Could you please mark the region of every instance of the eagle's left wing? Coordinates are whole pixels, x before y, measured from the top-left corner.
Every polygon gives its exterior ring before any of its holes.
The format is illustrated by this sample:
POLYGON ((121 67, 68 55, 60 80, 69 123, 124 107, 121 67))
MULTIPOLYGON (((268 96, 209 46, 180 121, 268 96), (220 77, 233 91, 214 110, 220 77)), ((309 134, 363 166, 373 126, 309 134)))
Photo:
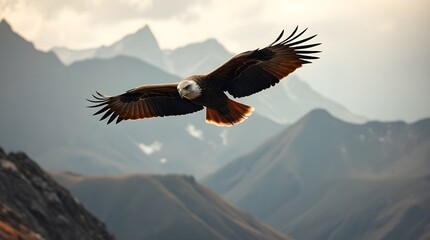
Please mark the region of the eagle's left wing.
POLYGON ((228 92, 235 97, 242 97, 250 95, 275 85, 282 79, 304 64, 310 63, 310 60, 319 58, 312 55, 321 51, 307 50, 308 49, 320 45, 320 43, 305 45, 300 45, 310 40, 316 36, 316 35, 303 39, 297 40, 307 29, 296 35, 298 28, 297 26, 289 37, 282 41, 278 42, 281 38, 284 32, 283 30, 278 38, 270 45, 262 49, 258 49, 242 53, 235 56, 231 59, 212 72, 208 74, 209 79, 221 82, 223 90, 228 92))
POLYGON ((116 123, 130 119, 139 119, 177 115, 181 115, 191 113, 202 110, 203 106, 198 105, 186 99, 181 98, 177 90, 177 83, 173 84, 162 84, 144 85, 128 91, 120 95, 110 97, 97 93, 97 95, 93 95, 94 100, 87 100, 96 104, 88 107, 94 108, 101 107, 101 109, 93 115, 96 115, 104 113, 100 120, 101 121, 109 117, 107 125, 117 118, 116 123))

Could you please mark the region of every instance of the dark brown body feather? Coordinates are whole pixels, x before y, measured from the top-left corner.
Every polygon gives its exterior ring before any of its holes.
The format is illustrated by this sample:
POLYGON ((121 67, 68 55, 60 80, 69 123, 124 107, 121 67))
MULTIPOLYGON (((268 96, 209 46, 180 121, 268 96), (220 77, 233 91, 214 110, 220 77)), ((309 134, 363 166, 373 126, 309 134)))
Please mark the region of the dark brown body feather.
POLYGON ((117 123, 123 120, 132 119, 139 119, 192 113, 201 110, 204 106, 208 108, 206 121, 217 125, 228 126, 244 121, 252 112, 254 108, 230 100, 224 92, 226 91, 234 97, 241 97, 248 96, 273 86, 298 68, 314 59, 319 58, 312 55, 320 51, 308 50, 320 44, 319 43, 302 45, 317 35, 298 40, 307 29, 297 34, 298 27, 288 37, 280 42, 284 32, 283 30, 279 36, 273 43, 264 48, 245 52, 237 55, 207 75, 195 75, 186 79, 193 80, 199 85, 202 94, 193 100, 182 99, 178 93, 176 84, 146 85, 136 88, 114 97, 106 97, 100 94, 93 96, 96 100, 88 100, 97 104, 90 107, 103 107, 95 115, 104 113, 101 120, 108 118, 108 124, 116 119, 117 123))

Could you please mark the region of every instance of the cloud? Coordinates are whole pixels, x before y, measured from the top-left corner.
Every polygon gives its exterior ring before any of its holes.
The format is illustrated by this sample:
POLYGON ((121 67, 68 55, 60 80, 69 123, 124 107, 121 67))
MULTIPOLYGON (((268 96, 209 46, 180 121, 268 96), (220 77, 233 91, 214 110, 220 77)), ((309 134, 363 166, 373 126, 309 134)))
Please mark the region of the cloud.
POLYGON ((206 4, 209 2, 206 0, 183 0, 179 1, 163 0, 155 0, 143 10, 144 15, 146 18, 159 19, 167 19, 173 17, 178 17, 176 16, 184 17, 197 6, 202 4, 206 4))
POLYGON ((16 3, 16 1, 14 0, 0 0, 0 12, 4 9, 10 7, 14 7, 14 6, 16 3))
POLYGON ((189 124, 186 129, 186 130, 192 137, 202 140, 204 140, 203 133, 203 131, 195 128, 195 126, 191 124, 189 124))
POLYGON ((162 148, 162 143, 158 141, 156 141, 149 145, 145 145, 144 143, 139 143, 138 146, 147 156, 149 156, 156 152, 159 152, 162 148))
POLYGON ((17 0, 15 1, 6 1, 5 0, 6 4, 0 4, 3 9, 11 9, 16 11, 22 8, 31 8, 38 12, 43 16, 48 19, 56 17, 60 14, 62 10, 67 9, 77 12, 81 13, 86 11, 86 9, 93 7, 94 0, 84 1, 64 0, 60 1, 52 0, 39 0, 35 1, 29 0, 17 0))
POLYGON ((99 21, 109 22, 140 18, 161 20, 164 19, 174 18, 187 20, 196 18, 195 7, 201 5, 206 4, 209 0, 185 0, 181 1, 159 0, 146 0, 142 1, 132 0, 36 0, 18 0, 14 1, 6 0, 0 0, 0 6, 2 9, 11 8, 32 8, 39 13, 44 19, 54 19, 59 18, 63 11, 72 11, 79 15, 85 15, 90 16, 95 21, 99 21))

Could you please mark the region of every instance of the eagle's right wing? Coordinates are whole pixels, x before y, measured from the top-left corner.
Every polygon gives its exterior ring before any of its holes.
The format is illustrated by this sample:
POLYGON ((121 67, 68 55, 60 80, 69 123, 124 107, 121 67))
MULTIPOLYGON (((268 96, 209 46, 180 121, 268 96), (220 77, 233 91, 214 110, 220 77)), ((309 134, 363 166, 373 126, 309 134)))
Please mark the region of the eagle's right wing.
POLYGON ((88 107, 95 108, 100 107, 102 108, 93 115, 104 113, 100 120, 101 121, 109 117, 107 125, 117 118, 116 123, 130 119, 138 119, 160 117, 174 115, 181 115, 195 112, 203 109, 203 106, 198 105, 186 99, 181 98, 177 90, 177 83, 174 84, 164 84, 144 85, 130 90, 120 95, 114 96, 105 96, 97 92, 97 95, 93 95, 94 100, 87 100, 96 104, 88 107))

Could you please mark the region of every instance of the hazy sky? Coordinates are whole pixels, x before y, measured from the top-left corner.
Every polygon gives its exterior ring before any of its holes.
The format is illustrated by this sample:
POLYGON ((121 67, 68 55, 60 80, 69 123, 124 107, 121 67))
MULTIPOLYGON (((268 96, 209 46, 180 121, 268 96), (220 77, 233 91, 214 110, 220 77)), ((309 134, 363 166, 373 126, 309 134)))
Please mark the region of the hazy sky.
POLYGON ((296 1, 282 0, 265 1, 189 0, 174 1, 168 0, 25 0, 0 0, 0 17, 6 18, 16 31, 35 44, 40 49, 47 50, 54 46, 65 46, 78 49, 110 44, 127 34, 134 32, 146 24, 150 25, 162 48, 172 48, 213 37, 218 39, 229 50, 234 53, 265 46, 273 40, 282 29, 290 31, 297 25, 309 28, 309 34, 319 34, 316 40, 324 43, 320 48, 323 52, 320 60, 297 71, 298 75, 313 86, 316 90, 346 106, 353 112, 372 118, 387 120, 404 119, 410 121, 430 116, 430 60, 430 0, 354 0, 350 1, 334 0, 311 1, 307 0, 296 1))

